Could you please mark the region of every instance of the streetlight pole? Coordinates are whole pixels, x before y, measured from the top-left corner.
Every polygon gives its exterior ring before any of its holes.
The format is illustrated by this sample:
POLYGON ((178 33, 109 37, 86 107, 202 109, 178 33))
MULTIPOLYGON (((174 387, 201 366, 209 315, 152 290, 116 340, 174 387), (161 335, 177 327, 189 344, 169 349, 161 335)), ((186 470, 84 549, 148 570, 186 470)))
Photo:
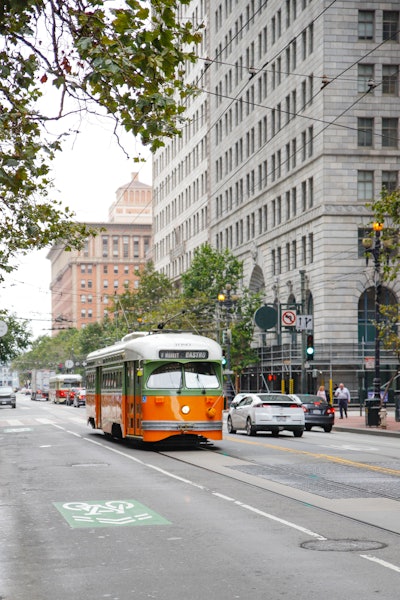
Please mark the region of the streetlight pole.
POLYGON ((381 282, 381 264, 380 260, 381 250, 381 231, 384 225, 380 223, 374 223, 373 228, 375 232, 375 242, 373 250, 374 266, 375 301, 375 369, 373 385, 374 389, 374 399, 379 399, 381 404, 381 398, 380 389, 381 385, 380 370, 380 331, 379 327, 380 323, 381 282))
POLYGON ((382 251, 381 232, 383 228, 383 223, 374 222, 372 226, 374 233, 374 239, 369 238, 363 239, 363 244, 366 249, 366 259, 368 264, 369 255, 373 256, 374 264, 374 309, 375 331, 374 364, 374 371, 373 388, 374 400, 379 402, 380 409, 379 413, 380 419, 380 426, 386 429, 386 419, 387 413, 382 401, 381 392, 380 359, 380 331, 381 313, 380 309, 381 299, 381 257, 382 251))

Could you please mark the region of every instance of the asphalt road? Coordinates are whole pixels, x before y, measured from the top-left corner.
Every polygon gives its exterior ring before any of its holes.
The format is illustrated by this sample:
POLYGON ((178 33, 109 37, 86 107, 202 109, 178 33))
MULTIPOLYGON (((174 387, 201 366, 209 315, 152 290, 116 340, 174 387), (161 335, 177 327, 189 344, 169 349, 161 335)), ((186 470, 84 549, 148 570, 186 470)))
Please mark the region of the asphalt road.
POLYGON ((174 449, 158 453, 144 449, 140 445, 112 442, 86 427, 84 409, 33 402, 27 397, 18 397, 16 409, 0 408, 0 600, 99 600, 103 598, 119 600, 155 598, 165 600, 212 598, 216 600, 281 598, 341 600, 345 597, 390 600, 398 596, 400 581, 400 452, 396 440, 341 433, 306 432, 300 440, 285 434, 276 439, 264 434, 251 439, 244 435, 226 436, 224 441, 203 450, 174 449))

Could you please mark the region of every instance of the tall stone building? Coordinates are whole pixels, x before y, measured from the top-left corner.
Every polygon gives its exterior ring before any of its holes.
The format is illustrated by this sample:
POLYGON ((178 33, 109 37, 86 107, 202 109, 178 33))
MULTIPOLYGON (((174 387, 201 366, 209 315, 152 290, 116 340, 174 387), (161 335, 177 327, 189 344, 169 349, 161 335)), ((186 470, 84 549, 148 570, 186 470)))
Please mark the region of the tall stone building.
MULTIPOLYGON (((391 191, 399 187, 399 58, 399 1, 305 0, 223 0, 215 2, 195 0, 181 10, 181 16, 206 25, 203 42, 197 47, 198 63, 188 66, 187 79, 201 90, 198 96, 189 101, 182 138, 172 140, 155 155, 153 173, 155 268, 177 280, 190 263, 194 249, 207 240, 216 248, 228 248, 245 263, 243 286, 263 293, 265 302, 277 308, 278 324, 255 336, 254 342, 260 352, 262 374, 277 372, 283 380, 307 376, 307 388, 314 391, 318 379, 343 380, 355 391, 372 387, 375 329, 373 325, 376 277, 372 260, 367 268, 362 240, 372 225, 368 202, 378 197, 383 187, 391 191), (282 313, 288 308, 311 317, 305 330, 314 336, 315 356, 312 364, 304 364, 304 334, 282 322, 282 313)), ((399 280, 386 285, 381 293, 384 303, 398 302, 400 294, 399 280)), ((383 352, 382 379, 387 379, 395 361, 383 352)))
POLYGON ((66 252, 62 245, 54 245, 46 256, 51 262, 51 276, 52 324, 53 334, 66 327, 83 328, 88 324, 100 321, 109 314, 112 296, 116 293, 122 294, 125 288, 133 289, 138 284, 138 276, 143 265, 151 258, 152 240, 152 187, 139 181, 137 173, 133 173, 129 183, 118 188, 115 201, 110 208, 108 222, 89 223, 93 227, 103 229, 95 238, 88 239, 81 251, 66 252))

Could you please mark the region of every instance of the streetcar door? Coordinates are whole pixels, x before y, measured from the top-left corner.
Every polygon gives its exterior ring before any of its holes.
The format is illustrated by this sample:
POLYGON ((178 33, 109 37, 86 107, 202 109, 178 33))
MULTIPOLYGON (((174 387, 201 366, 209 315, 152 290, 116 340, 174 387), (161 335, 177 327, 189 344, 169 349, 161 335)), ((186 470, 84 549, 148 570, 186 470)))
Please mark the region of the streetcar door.
POLYGON ((127 362, 126 375, 126 408, 127 406, 126 415, 126 434, 129 435, 139 436, 142 432, 141 425, 141 385, 142 377, 138 375, 138 362, 127 362))

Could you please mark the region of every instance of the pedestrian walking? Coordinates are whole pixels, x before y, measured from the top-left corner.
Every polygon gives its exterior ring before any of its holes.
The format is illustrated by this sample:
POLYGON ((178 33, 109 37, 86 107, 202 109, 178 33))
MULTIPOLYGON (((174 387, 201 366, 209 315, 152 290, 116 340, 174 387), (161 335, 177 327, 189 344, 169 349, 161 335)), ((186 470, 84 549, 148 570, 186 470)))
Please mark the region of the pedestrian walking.
POLYGON ((339 407, 340 415, 340 419, 343 419, 343 412, 347 419, 347 412, 348 404, 350 401, 350 394, 349 390, 345 387, 343 383, 340 383, 334 394, 335 398, 337 398, 339 407))

